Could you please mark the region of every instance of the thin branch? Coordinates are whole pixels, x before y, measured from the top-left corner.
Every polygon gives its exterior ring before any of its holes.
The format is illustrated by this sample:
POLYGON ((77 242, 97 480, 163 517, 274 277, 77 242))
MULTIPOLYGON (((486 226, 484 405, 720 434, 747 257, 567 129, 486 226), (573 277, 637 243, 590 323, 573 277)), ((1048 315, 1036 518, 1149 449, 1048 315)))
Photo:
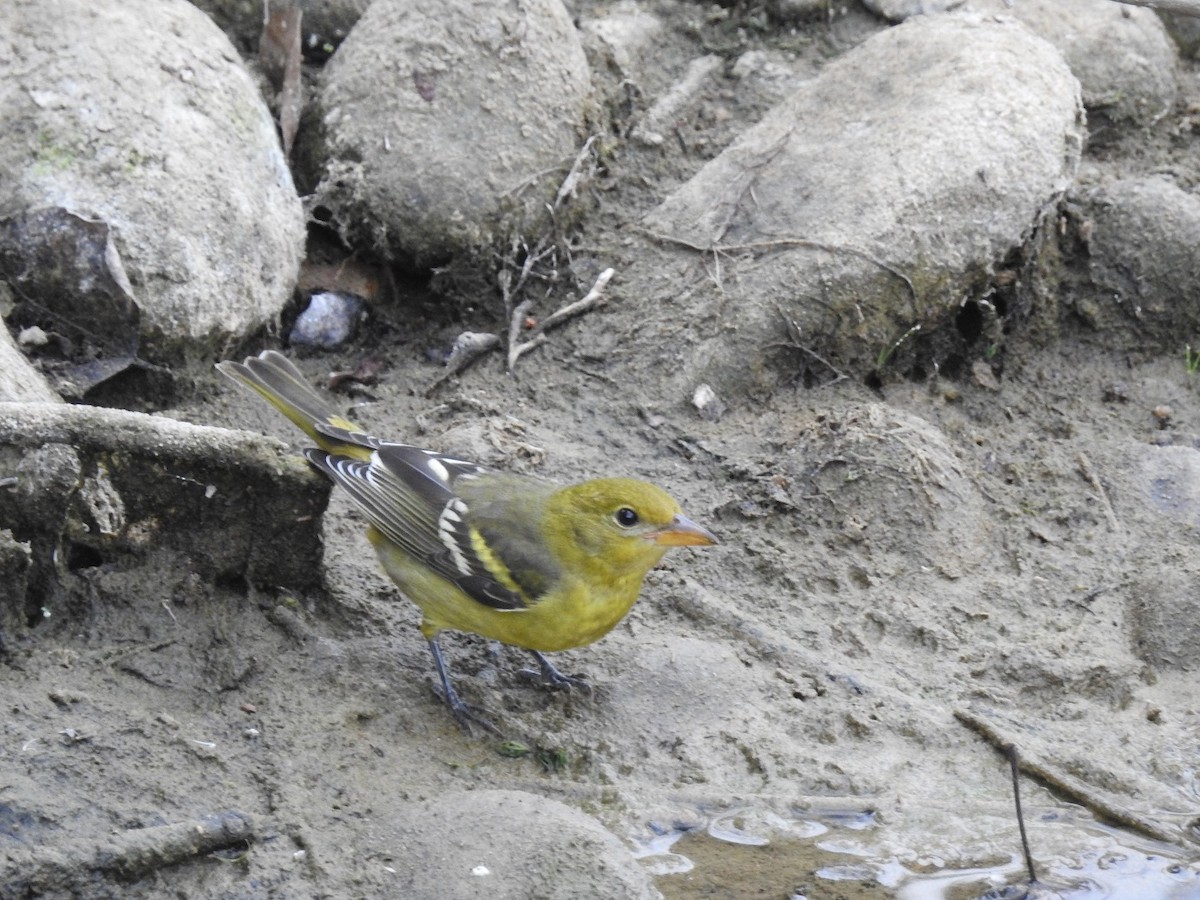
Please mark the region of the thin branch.
MULTIPOLYGON (((588 138, 577 155, 566 176, 561 183, 551 210, 558 210, 564 200, 573 195, 582 178, 581 174, 584 163, 590 155, 591 149, 599 135, 593 135, 588 138)), ((505 197, 515 195, 535 184, 544 177, 562 169, 560 164, 535 172, 505 191, 501 192, 500 196, 505 197)))
POLYGON ((525 343, 510 345, 508 356, 509 373, 512 374, 516 363, 522 355, 541 346, 547 342, 547 337, 543 334, 538 334, 525 343))
POLYGON ((843 253, 856 256, 882 269, 903 282, 914 302, 918 299, 916 290, 910 278, 894 266, 859 248, 848 245, 833 244, 804 238, 787 238, 739 244, 725 244, 715 243, 706 247, 684 239, 642 228, 642 231, 655 240, 666 243, 671 243, 703 253, 750 251, 795 247, 820 250, 834 254, 843 253))
POLYGON ((1081 472, 1098 494, 1105 511, 1111 532, 1120 533, 1121 527, 1107 493, 1086 455, 1080 451, 1077 458, 1081 472))
POLYGON ((545 332, 557 327, 567 321, 602 305, 607 301, 603 291, 616 272, 611 267, 601 272, 589 292, 582 298, 556 310, 539 323, 532 337, 527 341, 519 343, 518 338, 525 324, 525 319, 532 306, 532 300, 527 300, 518 305, 513 313, 509 323, 508 368, 510 375, 520 357, 546 342, 545 332))
MULTIPOLYGON (((1162 822, 1146 818, 1104 796, 1094 787, 1049 764, 1030 756, 1028 752, 1022 751, 1019 757, 1020 770, 1071 800, 1084 806, 1098 816, 1147 837, 1177 845, 1184 844, 1180 831, 1162 822)), ((955 710, 953 714, 958 721, 985 739, 998 750, 1007 755, 1009 747, 1016 747, 1016 743, 1006 735, 991 721, 966 710, 955 710)))
POLYGON ((584 163, 588 160, 591 154, 591 149, 599 135, 592 135, 586 140, 569 171, 559 188, 553 206, 553 210, 558 210, 566 199, 575 196, 578 187, 583 178, 582 173, 584 163))
POLYGON ((0 882, 0 896, 39 896, 71 892, 86 885, 88 894, 97 892, 96 876, 116 879, 126 883, 152 876, 155 872, 216 851, 234 848, 244 851, 255 837, 256 827, 248 815, 228 811, 193 821, 161 826, 132 829, 97 838, 96 844, 90 847, 78 839, 58 845, 52 842, 39 846, 34 857, 7 868, 0 882))
POLYGON ((509 373, 512 374, 517 359, 525 352, 522 347, 532 349, 531 345, 536 345, 538 335, 526 344, 521 344, 518 339, 521 332, 525 325, 525 321, 534 303, 533 299, 526 299, 517 306, 513 311, 510 318, 508 336, 508 347, 507 364, 509 373))
POLYGON ((787 315, 781 307, 777 306, 777 311, 783 320, 787 331, 789 340, 769 344, 767 348, 782 348, 800 351, 823 365, 833 373, 835 377, 829 384, 834 384, 849 377, 828 360, 809 347, 802 343, 802 335, 799 324, 791 317, 787 315))
POLYGON ((566 321, 606 302, 603 292, 615 273, 614 269, 610 267, 602 271, 587 294, 579 300, 560 308, 547 317, 542 324, 542 330, 547 330, 556 327, 566 321))
POLYGON ((709 78, 723 66, 724 60, 714 53, 691 61, 682 78, 669 88, 644 115, 632 130, 632 136, 649 144, 658 145, 664 140, 660 131, 677 118, 680 111, 695 99, 709 78))
POLYGON ((1037 876, 1026 829, 1022 806, 1020 786, 1020 773, 1019 769, 1020 755, 1015 745, 1009 744, 1004 751, 1009 758, 1015 809, 1024 857, 1031 885, 1037 882, 1037 876))

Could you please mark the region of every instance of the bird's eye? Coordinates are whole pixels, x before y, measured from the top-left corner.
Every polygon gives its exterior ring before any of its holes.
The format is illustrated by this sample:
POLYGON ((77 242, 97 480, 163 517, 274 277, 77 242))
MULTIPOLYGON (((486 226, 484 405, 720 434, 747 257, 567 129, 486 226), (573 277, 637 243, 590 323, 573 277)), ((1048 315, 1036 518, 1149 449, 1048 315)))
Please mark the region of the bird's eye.
POLYGON ((614 518, 618 525, 624 528, 631 528, 639 522, 639 517, 635 510, 628 507, 622 507, 616 511, 614 518))

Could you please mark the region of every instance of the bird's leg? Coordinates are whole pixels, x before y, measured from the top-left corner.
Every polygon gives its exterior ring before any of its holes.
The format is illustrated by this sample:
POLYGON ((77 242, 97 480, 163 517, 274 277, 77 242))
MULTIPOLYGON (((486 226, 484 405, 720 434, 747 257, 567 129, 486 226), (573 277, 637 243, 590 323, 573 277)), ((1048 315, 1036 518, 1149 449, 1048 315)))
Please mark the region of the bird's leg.
POLYGON ((537 661, 540 668, 540 673, 530 669, 521 669, 521 674, 545 686, 555 689, 583 688, 590 695, 593 689, 591 684, 583 677, 569 676, 558 670, 542 652, 534 650, 529 650, 537 661))
POLYGON ((461 699, 452 685, 440 647, 436 638, 427 639, 441 684, 441 691, 433 689, 447 704, 459 724, 468 734, 473 736, 473 725, 478 725, 498 737, 500 733, 491 722, 479 715, 476 709, 461 699))

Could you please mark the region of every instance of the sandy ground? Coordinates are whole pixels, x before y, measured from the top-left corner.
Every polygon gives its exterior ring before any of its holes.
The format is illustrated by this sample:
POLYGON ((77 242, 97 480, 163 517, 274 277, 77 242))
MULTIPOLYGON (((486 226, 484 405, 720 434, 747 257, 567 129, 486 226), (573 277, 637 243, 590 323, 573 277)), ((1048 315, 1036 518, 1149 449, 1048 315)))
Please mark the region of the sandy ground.
MULTIPOLYGON (((636 298, 621 292, 621 270, 641 252, 618 227, 647 208, 647 160, 631 148, 621 188, 608 194, 588 239, 588 256, 619 266, 609 304, 559 331, 508 375, 498 354, 430 392, 441 371, 429 358, 462 330, 503 330, 494 302, 463 311, 417 290, 373 313, 353 347, 299 362, 315 383, 368 357, 385 362, 383 380, 343 400, 368 430, 563 482, 617 471, 658 481, 722 539, 719 548, 675 553, 651 577, 635 612, 600 644, 560 655, 561 667, 593 678, 593 696, 546 692, 520 678, 521 655, 466 636, 445 642, 462 693, 496 719, 506 740, 463 735, 429 688, 431 665, 411 608, 375 566, 358 515, 336 494, 324 521, 327 590, 306 596, 197 580, 184 560, 94 569, 87 589, 7 649, 0 675, 3 702, 0 843, 12 896, 394 896, 398 877, 414 892, 421 873, 488 857, 513 836, 479 827, 460 792, 513 791, 581 811, 629 845, 708 826, 733 809, 740 827, 787 847, 813 821, 833 830, 826 853, 859 866, 840 882, 818 874, 829 857, 745 856, 714 884, 667 874, 657 884, 667 896, 897 896, 917 875, 981 867, 976 897, 1019 851, 1005 763, 993 745, 1012 740, 1025 756, 1034 853, 1063 880, 1106 854, 1179 863, 1174 882, 1145 896, 1196 896, 1199 716, 1195 688, 1200 391, 1178 345, 1131 353, 1063 315, 1054 340, 1011 341, 1006 357, 951 378, 891 379, 875 390, 851 381, 785 386, 765 398, 731 399, 723 416, 708 419, 598 349, 640 323, 636 298), (199 824, 218 838, 199 846, 169 828, 199 824)), ((265 432, 302 446, 285 421, 205 368, 196 370, 194 396, 164 413, 187 421, 265 432)), ((562 855, 515 880, 537 896, 630 896, 621 863, 591 869, 562 855)), ((733 129, 718 95, 700 103, 695 121, 714 152, 733 129)), ((517 859, 558 820, 512 811, 517 859)), ((716 854, 694 840, 675 848, 698 859, 716 854)), ((680 176, 696 163, 681 157, 659 179, 680 176)), ((683 278, 708 278, 701 260, 683 278)))
MULTIPOLYGON (((1137 854, 1140 817, 1167 834, 1189 820, 1196 714, 1189 661, 1152 665, 1136 657, 1140 579, 1167 579, 1194 539, 1193 525, 1166 521, 1121 473, 1161 440, 1190 448, 1200 404, 1178 357, 1131 364, 1093 347, 1052 347, 1010 367, 999 390, 965 384, 898 384, 879 395, 854 384, 788 392, 712 424, 667 408, 650 428, 632 403, 561 360, 566 343, 530 360, 516 382, 477 371, 442 404, 412 394, 406 386, 434 374, 416 342, 356 415, 382 434, 414 434, 425 421, 427 442, 561 478, 612 469, 603 437, 620 446, 632 472, 666 482, 723 540, 711 553, 681 553, 655 573, 630 620, 597 646, 563 654, 566 671, 587 671, 597 685, 594 697, 545 693, 519 678, 520 656, 466 638, 447 641, 463 694, 495 716, 512 745, 462 734, 428 687, 430 667, 415 615, 377 571, 357 517, 339 497, 326 517, 328 594, 297 598, 200 584, 185 570, 96 571, 92 598, 44 623, 5 667, 7 790, 20 801, 22 849, 46 842, 83 865, 104 835, 238 811, 255 817, 255 840, 237 844, 236 863, 201 856, 170 867, 132 866, 121 896, 153 896, 170 887, 203 895, 254 896, 249 883, 273 883, 291 896, 360 889, 381 896, 379 828, 417 801, 501 786, 579 806, 625 839, 706 826, 715 811, 745 808, 758 836, 788 836, 766 813, 836 825, 842 816, 872 814, 872 826, 840 840, 872 860, 901 859, 915 870, 1009 865, 1017 846, 1002 758, 952 715, 975 709, 1051 774, 1027 781, 1040 858, 1063 865, 1115 847, 1137 854), (1127 811, 1134 828, 1106 833, 1077 809, 1090 796, 1127 811), (867 422, 869 448, 827 430, 867 422), (1082 794, 1047 793, 1054 777, 1086 785, 1082 794), (1167 402, 1175 424, 1164 429, 1152 409, 1167 402), (1118 375, 1128 400, 1105 399, 1118 375), (956 502, 930 504, 927 494, 949 491, 956 502), (830 466, 856 469, 822 482, 830 466)), ((288 433, 248 398, 221 385, 204 404, 176 414, 288 433)), ((1148 849, 1186 863, 1192 851, 1155 844, 1148 849)), ((314 374, 330 367, 325 359, 305 362, 314 374)), ((95 897, 118 888, 99 878, 95 897)))

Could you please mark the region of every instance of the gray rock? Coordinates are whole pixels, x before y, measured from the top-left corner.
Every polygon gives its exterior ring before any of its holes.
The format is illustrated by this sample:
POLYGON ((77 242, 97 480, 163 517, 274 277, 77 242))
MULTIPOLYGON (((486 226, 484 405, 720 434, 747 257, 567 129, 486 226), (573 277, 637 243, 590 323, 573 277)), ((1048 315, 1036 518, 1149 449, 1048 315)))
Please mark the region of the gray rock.
POLYGON ((1196 586, 1200 570, 1188 561, 1174 558, 1147 562, 1128 589, 1128 612, 1135 649, 1139 657, 1157 668, 1193 671, 1200 667, 1200 624, 1196 616, 1196 586))
POLYGON ((914 16, 946 12, 961 8, 968 0, 863 0, 863 5, 875 14, 894 22, 900 22, 914 16))
POLYGON ((1195 59, 1200 51, 1200 18, 1190 15, 1178 14, 1160 10, 1159 15, 1167 31, 1184 57, 1195 59))
POLYGON ((466 900, 484 896, 501 900, 535 897, 550 900, 574 898, 652 898, 660 896, 648 875, 616 837, 589 816, 558 801, 515 790, 452 791, 430 800, 400 808, 390 818, 377 820, 366 834, 366 851, 390 859, 395 873, 363 872, 371 883, 362 887, 375 896, 435 897, 466 900))
POLYGON ((862 403, 797 415, 795 433, 786 436, 787 450, 779 456, 776 472, 788 487, 774 490, 770 502, 793 511, 798 519, 823 526, 826 532, 838 536, 830 542, 829 577, 883 583, 902 574, 919 560, 922 567, 950 578, 960 578, 988 560, 991 536, 978 526, 987 519, 981 494, 943 432, 926 420, 884 404, 862 403), (879 497, 892 497, 883 516, 878 515, 879 497))
POLYGON ((688 393, 702 380, 723 394, 769 389, 814 354, 854 375, 911 365, 915 348, 936 359, 958 350, 955 320, 966 301, 987 295, 992 269, 1028 238, 1043 212, 1056 202, 1075 172, 1081 150, 1083 118, 1077 83, 1055 49, 1016 22, 965 16, 921 16, 877 35, 833 63, 729 147, 650 214, 643 223, 669 249, 633 289, 655 297, 662 327, 676 333, 677 371, 684 374, 688 393), (704 253, 708 266, 680 307, 679 245, 704 253))
POLYGON ((0 403, 0 463, 17 481, 0 493, 0 518, 19 540, 31 544, 33 564, 30 581, 43 599, 70 589, 78 570, 113 563, 158 565, 165 560, 184 560, 188 570, 204 578, 306 590, 321 585, 320 520, 331 486, 277 441, 243 432, 197 426, 161 417, 80 405, 37 403, 0 403))
MULTIPOLYGON (((225 36, 204 15, 183 0, 138 0, 99 7, 84 0, 18 0, 0 5, 0 31, 10 36, 11 51, 0 59, 0 78, 11 88, 0 94, 0 117, 6 124, 0 143, 0 218, 52 207, 107 225, 133 289, 143 355, 162 361, 203 354, 274 319, 291 294, 303 249, 304 217, 269 114, 255 84, 225 36)), ((124 349, 129 334, 99 336, 124 349)))
POLYGON ((798 64, 787 52, 767 50, 751 50, 741 55, 730 68, 730 74, 740 82, 741 86, 747 87, 773 104, 784 100, 819 72, 819 67, 798 64))
POLYGON ((662 20, 645 9, 643 5, 632 0, 618 0, 618 2, 594 10, 591 17, 581 23, 582 38, 592 51, 598 52, 611 61, 618 71, 627 77, 633 77, 638 72, 641 60, 648 54, 652 54, 657 40, 661 40, 664 30, 664 24, 662 20))
POLYGON ((356 329, 363 305, 361 300, 354 295, 327 291, 323 291, 312 295, 308 306, 298 317, 289 335, 289 344, 313 347, 323 349, 333 349, 340 346, 352 337, 356 329))
POLYGON ((351 243, 417 266, 429 266, 516 235, 531 237, 548 225, 547 203, 551 203, 579 150, 591 79, 576 29, 559 0, 536 0, 509 8, 478 0, 404 2, 380 0, 370 7, 326 67, 316 106, 321 127, 304 152, 319 181, 313 201, 351 243))
POLYGON ((1200 451, 1183 445, 1162 447, 1145 447, 1140 459, 1134 463, 1134 476, 1140 498, 1167 520, 1184 529, 1200 533, 1200 451))
POLYGON ((115 230, 105 222, 80 215, 61 207, 42 207, 0 219, 0 268, 15 299, 9 319, 24 326, 43 327, 44 345, 50 343, 48 331, 58 336, 61 346, 75 351, 67 354, 79 359, 137 355, 140 338, 140 310, 117 246, 115 230))
POLYGON ((29 362, 17 346, 6 328, 0 325, 0 402, 55 402, 61 399, 53 390, 43 376, 29 362))
POLYGON ((1000 0, 972 0, 973 8, 1010 14, 1058 48, 1082 86, 1083 99, 1093 134, 1104 124, 1147 126, 1170 111, 1177 93, 1176 51, 1164 25, 1154 10, 1103 0, 1022 0, 1013 4, 1000 0))
POLYGON ((0 529, 0 578, 6 589, 0 593, 0 654, 4 653, 11 637, 25 630, 29 612, 26 608, 28 575, 32 564, 32 551, 29 544, 17 540, 10 529, 0 529))
POLYGON ((1075 311, 1096 328, 1110 333, 1114 339, 1130 346, 1144 345, 1176 347, 1182 353, 1182 341, 1200 329, 1200 262, 1195 253, 1200 241, 1200 200, 1163 175, 1115 181, 1074 194, 1088 251, 1087 276, 1091 283, 1072 293, 1075 311))

